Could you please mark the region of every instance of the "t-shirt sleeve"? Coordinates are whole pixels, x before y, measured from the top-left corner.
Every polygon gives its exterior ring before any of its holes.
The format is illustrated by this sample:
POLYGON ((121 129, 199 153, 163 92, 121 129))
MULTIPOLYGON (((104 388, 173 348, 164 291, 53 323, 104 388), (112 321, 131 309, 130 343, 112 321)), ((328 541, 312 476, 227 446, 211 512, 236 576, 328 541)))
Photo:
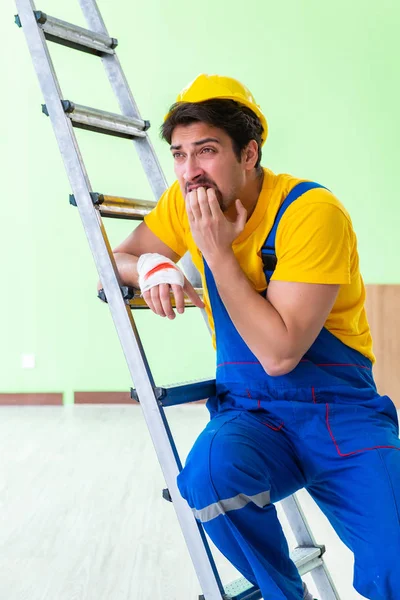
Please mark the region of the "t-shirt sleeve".
POLYGON ((149 228, 157 237, 177 254, 181 257, 186 253, 187 247, 184 223, 185 222, 186 214, 183 197, 180 193, 176 185, 172 185, 160 198, 156 206, 149 214, 144 217, 144 221, 149 228))
POLYGON ((277 266, 271 279, 275 280, 323 284, 349 284, 351 280, 350 264, 353 241, 353 232, 350 220, 339 206, 328 202, 315 202, 299 203, 295 202, 284 214, 278 227, 275 248, 278 261, 277 266))

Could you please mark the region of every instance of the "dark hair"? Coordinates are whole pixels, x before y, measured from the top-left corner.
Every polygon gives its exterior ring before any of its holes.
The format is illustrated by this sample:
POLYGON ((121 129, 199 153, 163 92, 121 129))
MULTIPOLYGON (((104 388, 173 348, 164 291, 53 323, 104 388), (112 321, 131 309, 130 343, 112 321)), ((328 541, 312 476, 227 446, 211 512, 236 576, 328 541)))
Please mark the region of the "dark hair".
POLYGON ((170 144, 174 128, 179 125, 188 125, 195 122, 203 122, 223 130, 228 134, 232 141, 234 153, 240 163, 242 151, 253 138, 258 143, 258 158, 255 168, 260 171, 262 134, 263 128, 260 120, 251 109, 233 100, 216 98, 197 103, 179 102, 171 106, 169 116, 161 127, 161 137, 170 144))

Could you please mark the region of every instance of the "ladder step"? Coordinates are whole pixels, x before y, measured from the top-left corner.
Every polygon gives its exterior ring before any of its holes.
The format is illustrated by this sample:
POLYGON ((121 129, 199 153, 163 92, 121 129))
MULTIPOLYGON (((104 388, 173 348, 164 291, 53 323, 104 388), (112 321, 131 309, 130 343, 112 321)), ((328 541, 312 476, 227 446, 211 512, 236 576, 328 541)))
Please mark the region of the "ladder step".
MULTIPOLYGON (((137 289, 129 286, 122 286, 121 290, 123 297, 129 304, 130 308, 135 309, 149 309, 149 308, 145 301, 141 296, 141 292, 137 289)), ((184 296, 184 302, 185 308, 191 308, 195 306, 190 299, 184 296)), ((104 290, 102 288, 98 293, 98 298, 104 302, 108 302, 107 301, 104 290)), ((203 288, 194 288, 197 294, 202 298, 203 296, 203 288)), ((176 308, 176 304, 174 296, 171 293, 171 304, 173 308, 176 308)))
MULTIPOLYGON (((146 137, 146 132, 150 125, 149 121, 144 120, 132 117, 128 117, 115 113, 113 113, 81 105, 75 104, 68 100, 61 100, 64 111, 71 120, 74 127, 123 138, 127 139, 142 138, 146 137)), ((43 113, 49 116, 48 110, 46 105, 42 105, 42 109, 43 113)))
MULTIPOLYGON (((301 576, 322 564, 322 555, 325 551, 325 546, 316 546, 314 547, 296 547, 290 554, 291 558, 295 563, 301 576)), ((258 600, 263 599, 259 588, 250 583, 245 578, 241 578, 225 586, 225 593, 224 600, 258 600)))
MULTIPOLYGON (((176 386, 167 386, 154 388, 155 394, 161 406, 170 406, 182 404, 206 399, 216 394, 215 379, 206 379, 193 382, 186 382, 176 386)), ((139 402, 139 399, 136 390, 132 388, 131 391, 131 398, 139 402)))
MULTIPOLYGON (((92 192, 91 194, 93 204, 97 206, 102 217, 116 218, 136 220, 143 220, 144 216, 150 213, 157 203, 154 201, 111 196, 92 192)), ((72 193, 69 198, 70 204, 77 206, 75 197, 72 193)))
POLYGON ((319 566, 323 563, 322 556, 325 551, 325 546, 321 545, 322 546, 301 546, 294 549, 290 554, 292 559, 296 565, 299 572, 301 576, 311 571, 319 566))
MULTIPOLYGON (((129 300, 129 306, 133 309, 149 309, 149 308, 144 299, 140 295, 140 291, 135 289, 135 296, 129 300)), ((184 296, 184 304, 185 308, 194 308, 195 306, 190 299, 184 296)), ((202 298, 203 294, 203 288, 194 288, 196 293, 202 298)), ((171 304, 173 308, 176 308, 176 302, 174 297, 171 293, 171 304)))
POLYGON ((115 48, 118 44, 118 40, 103 34, 94 32, 48 15, 41 11, 33 11, 39 27, 43 30, 46 39, 53 42, 85 52, 99 56, 106 54, 115 54, 115 48))
POLYGON ((262 599, 260 589, 249 582, 244 578, 240 578, 225 586, 225 591, 224 600, 258 600, 262 599))

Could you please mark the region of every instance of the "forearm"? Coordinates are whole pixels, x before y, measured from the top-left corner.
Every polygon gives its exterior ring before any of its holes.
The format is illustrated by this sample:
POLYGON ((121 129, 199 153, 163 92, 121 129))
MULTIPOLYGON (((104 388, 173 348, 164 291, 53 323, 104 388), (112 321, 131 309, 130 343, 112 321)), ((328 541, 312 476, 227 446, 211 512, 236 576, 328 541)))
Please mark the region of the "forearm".
POLYGON ((114 252, 114 256, 121 281, 122 285, 134 287, 139 289, 137 267, 138 257, 131 254, 116 252, 114 252))
POLYGON ((288 330, 281 316, 271 303, 256 292, 240 267, 233 252, 216 262, 209 265, 214 277, 221 298, 235 327, 247 345, 270 375, 280 375, 293 369, 296 363, 293 353, 293 344, 288 330))

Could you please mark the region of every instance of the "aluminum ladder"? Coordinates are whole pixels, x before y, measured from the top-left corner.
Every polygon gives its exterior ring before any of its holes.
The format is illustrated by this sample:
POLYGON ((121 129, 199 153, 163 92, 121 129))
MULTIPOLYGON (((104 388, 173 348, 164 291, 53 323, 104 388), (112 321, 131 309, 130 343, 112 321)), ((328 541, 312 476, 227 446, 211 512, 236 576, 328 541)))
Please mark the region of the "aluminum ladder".
MULTIPOLYGON (((50 118, 72 189, 70 200, 78 209, 103 287, 103 300, 107 300, 133 382, 132 397, 139 400, 167 485, 162 495, 173 503, 202 591, 199 600, 257 600, 262 597, 259 589, 242 578, 226 586, 222 584, 203 529, 178 491, 176 480, 182 465, 165 416, 164 407, 207 398, 215 392, 215 380, 197 382, 167 387, 157 387, 153 379, 132 314, 132 308, 146 307, 136 291, 122 286, 104 226, 102 217, 114 217, 140 220, 150 211, 168 186, 160 165, 147 134, 150 123, 141 117, 115 51, 118 41, 109 36, 95 0, 79 0, 88 28, 79 27, 36 10, 33 0, 16 0, 17 12, 15 19, 18 26, 22 27, 45 102, 42 109, 50 118), (93 193, 74 131, 75 127, 125 138, 133 141, 156 201, 133 200, 93 193), (48 48, 48 41, 59 44, 100 57, 120 107, 121 115, 81 105, 62 98, 61 91, 48 48)), ((291 497, 280 502, 298 545, 291 554, 301 575, 311 572, 321 600, 340 600, 322 557, 325 548, 316 544, 296 498, 291 497)), ((196 289, 201 285, 199 275, 188 254, 181 261, 186 274, 196 289)))

